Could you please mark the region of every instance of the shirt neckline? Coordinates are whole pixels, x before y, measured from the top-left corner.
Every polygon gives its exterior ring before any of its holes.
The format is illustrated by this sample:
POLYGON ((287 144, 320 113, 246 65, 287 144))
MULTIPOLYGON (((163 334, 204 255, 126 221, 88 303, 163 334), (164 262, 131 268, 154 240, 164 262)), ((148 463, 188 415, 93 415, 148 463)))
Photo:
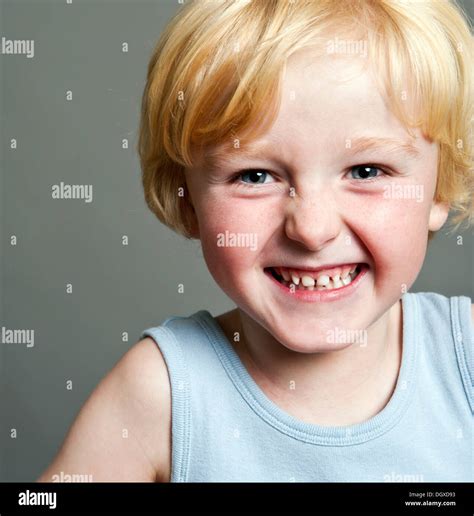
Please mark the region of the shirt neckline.
POLYGON ((416 384, 415 371, 419 338, 415 322, 418 318, 418 303, 414 294, 407 293, 402 296, 403 330, 402 360, 394 392, 385 407, 378 413, 364 422, 347 426, 322 426, 302 421, 288 413, 267 397, 250 375, 218 323, 207 310, 201 310, 192 316, 205 331, 230 379, 255 414, 279 431, 297 440, 313 444, 339 446, 356 445, 376 438, 385 433, 398 423, 411 401, 416 384))

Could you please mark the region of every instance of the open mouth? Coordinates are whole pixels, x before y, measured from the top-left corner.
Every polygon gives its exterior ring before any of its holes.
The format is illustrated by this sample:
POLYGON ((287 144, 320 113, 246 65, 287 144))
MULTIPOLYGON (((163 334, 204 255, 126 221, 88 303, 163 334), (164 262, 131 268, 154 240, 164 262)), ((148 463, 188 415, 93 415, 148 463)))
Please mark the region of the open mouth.
POLYGON ((355 280, 363 270, 368 268, 368 265, 364 263, 349 264, 335 268, 331 270, 315 272, 298 270, 285 267, 268 267, 264 269, 265 273, 270 275, 282 285, 289 289, 294 288, 295 290, 322 291, 336 290, 341 289, 347 286, 355 280))

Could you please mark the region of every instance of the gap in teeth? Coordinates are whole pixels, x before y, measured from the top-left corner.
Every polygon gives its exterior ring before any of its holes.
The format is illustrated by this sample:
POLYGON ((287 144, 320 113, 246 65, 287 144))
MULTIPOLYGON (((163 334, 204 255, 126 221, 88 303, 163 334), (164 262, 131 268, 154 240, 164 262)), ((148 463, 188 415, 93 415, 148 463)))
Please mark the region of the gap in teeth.
MULTIPOLYGON (((340 288, 347 285, 352 282, 359 273, 361 269, 360 265, 358 264, 353 272, 350 272, 343 280, 340 274, 335 276, 334 278, 329 276, 329 285, 318 286, 316 278, 313 286, 307 282, 309 284, 307 286, 303 285, 302 278, 305 276, 292 276, 292 280, 286 280, 280 275, 272 267, 271 271, 274 276, 280 283, 288 287, 293 284, 297 290, 332 290, 340 288), (334 286, 334 279, 337 278, 339 282, 337 287, 334 286)), ((322 275, 327 277, 327 275, 322 275)))

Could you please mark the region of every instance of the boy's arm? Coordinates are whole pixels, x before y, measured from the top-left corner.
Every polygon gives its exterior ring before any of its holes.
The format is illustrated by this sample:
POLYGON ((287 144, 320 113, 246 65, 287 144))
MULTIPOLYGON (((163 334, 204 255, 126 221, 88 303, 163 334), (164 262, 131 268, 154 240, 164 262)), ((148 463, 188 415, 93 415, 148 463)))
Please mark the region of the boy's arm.
POLYGON ((37 481, 46 482, 54 480, 53 475, 91 475, 90 481, 138 481, 169 482, 170 462, 171 417, 170 413, 171 405, 169 380, 166 365, 157 345, 149 337, 133 346, 101 381, 82 407, 54 461, 43 473, 37 481))

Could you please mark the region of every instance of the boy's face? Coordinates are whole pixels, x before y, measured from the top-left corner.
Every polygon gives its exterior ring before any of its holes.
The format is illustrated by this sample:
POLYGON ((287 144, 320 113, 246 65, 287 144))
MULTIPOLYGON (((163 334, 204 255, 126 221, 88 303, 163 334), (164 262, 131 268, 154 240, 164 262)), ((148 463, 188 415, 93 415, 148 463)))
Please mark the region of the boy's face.
POLYGON ((337 330, 365 330, 384 314, 414 282, 421 268, 426 253, 428 230, 437 231, 446 220, 448 208, 434 203, 438 149, 418 132, 411 151, 400 146, 410 142, 410 136, 388 108, 369 72, 360 65, 367 61, 358 56, 314 58, 306 49, 290 58, 283 84, 282 102, 277 120, 270 130, 254 144, 268 143, 266 151, 256 151, 250 158, 242 155, 249 147, 233 148, 214 170, 204 165, 186 171, 186 179, 196 213, 204 257, 215 280, 237 306, 268 331, 280 343, 293 351, 314 352, 345 348, 344 338, 337 345, 332 338, 337 330), (340 299, 329 299, 326 292, 318 298, 319 291, 308 292, 312 299, 304 299, 281 287, 264 269, 278 266, 318 268, 323 265, 365 263, 368 267, 365 275, 347 287, 340 299), (244 169, 257 169, 257 173, 245 174, 232 183, 235 173, 244 169))

